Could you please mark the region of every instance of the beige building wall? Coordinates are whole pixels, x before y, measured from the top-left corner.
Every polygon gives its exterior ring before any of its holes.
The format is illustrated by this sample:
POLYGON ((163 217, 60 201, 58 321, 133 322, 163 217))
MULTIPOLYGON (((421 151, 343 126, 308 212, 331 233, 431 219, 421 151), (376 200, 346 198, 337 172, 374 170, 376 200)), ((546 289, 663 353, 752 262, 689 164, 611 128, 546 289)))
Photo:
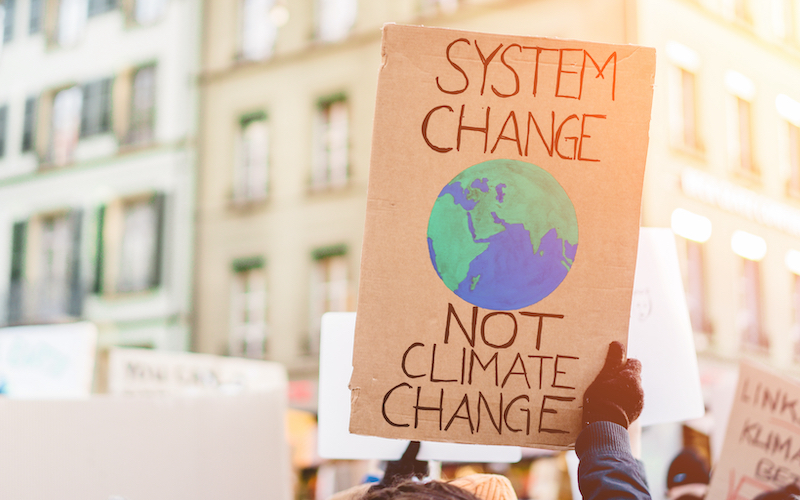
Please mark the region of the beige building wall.
MULTIPOLYGON (((782 94, 800 102, 800 39, 798 35, 800 4, 796 2, 639 1, 637 42, 657 48, 658 58, 643 209, 643 225, 669 227, 674 209, 681 208, 710 219, 712 231, 703 248, 706 313, 711 328, 705 334, 697 333, 697 343, 703 362, 720 359, 733 361, 742 356, 751 357, 796 375, 800 368, 794 356, 797 343, 798 299, 793 289, 796 278, 784 261, 789 249, 800 250, 800 197, 788 191, 789 147, 786 138, 787 123, 776 107, 776 98, 782 94), (760 263, 763 329, 770 342, 766 349, 752 348, 742 341, 742 258, 732 251, 731 239, 735 231, 745 231, 764 239, 767 251, 760 263), (678 146, 670 129, 670 107, 677 104, 670 90, 670 74, 679 64, 694 65, 698 148, 678 146), (753 83, 750 99, 753 161, 758 173, 748 173, 737 170, 731 150, 731 71, 741 74, 753 83), (682 62, 676 47, 688 48, 696 60, 682 62), (782 216, 762 219, 765 207, 782 212, 782 216), (777 23, 793 25, 795 32, 781 35, 777 23), (781 16, 776 9, 794 4, 792 19, 788 10, 781 16), (727 198, 708 198, 722 190, 727 198), (736 3, 743 9, 737 16, 736 3)), ((676 237, 684 268, 684 279, 689 279, 686 259, 687 239, 676 237)))

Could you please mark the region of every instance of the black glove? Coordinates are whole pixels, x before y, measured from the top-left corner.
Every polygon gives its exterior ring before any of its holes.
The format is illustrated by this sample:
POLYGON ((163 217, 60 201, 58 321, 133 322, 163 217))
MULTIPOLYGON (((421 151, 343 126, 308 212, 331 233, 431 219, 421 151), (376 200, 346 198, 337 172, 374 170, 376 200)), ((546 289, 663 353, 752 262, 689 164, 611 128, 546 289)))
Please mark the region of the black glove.
POLYGON ((406 450, 399 461, 392 461, 388 462, 384 476, 380 483, 380 487, 385 487, 390 486, 397 482, 411 477, 424 478, 428 473, 428 461, 420 461, 416 459, 417 454, 420 448, 420 441, 411 441, 406 450))
POLYGON ((615 341, 610 343, 605 364, 600 372, 584 394, 583 409, 583 426, 599 421, 608 421, 616 423, 626 428, 639 417, 643 408, 644 394, 641 384, 641 363, 635 359, 625 360, 625 352, 621 343, 615 341))
POLYGON ((753 500, 795 500, 800 493, 800 486, 796 483, 791 483, 779 489, 774 490, 762 493, 754 498, 753 500))

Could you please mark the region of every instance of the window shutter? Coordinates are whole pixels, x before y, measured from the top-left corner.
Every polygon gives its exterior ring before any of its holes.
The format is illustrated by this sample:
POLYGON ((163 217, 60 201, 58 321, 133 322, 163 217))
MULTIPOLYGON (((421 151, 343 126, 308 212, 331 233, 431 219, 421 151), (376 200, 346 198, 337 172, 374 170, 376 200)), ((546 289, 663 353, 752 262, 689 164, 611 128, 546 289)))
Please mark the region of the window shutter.
POLYGON ((9 291, 8 306, 8 324, 18 323, 23 318, 23 305, 24 277, 27 231, 27 221, 15 222, 12 231, 12 248, 9 291))
POLYGON ((164 222, 165 214, 165 199, 166 197, 164 193, 159 193, 154 196, 153 202, 156 215, 156 240, 154 260, 154 264, 152 267, 152 274, 149 281, 151 287, 157 287, 161 285, 162 267, 164 248, 164 232, 165 226, 164 222))
POLYGON ((67 313, 71 316, 78 317, 82 314, 83 293, 81 282, 81 249, 82 217, 83 211, 80 209, 75 209, 70 212, 68 221, 71 238, 69 259, 70 267, 68 278, 68 292, 67 313))
POLYGON ((0 157, 4 157, 6 146, 7 122, 8 109, 8 105, 0 106, 0 157))
POLYGON ((99 83, 99 105, 100 115, 98 121, 98 132, 104 133, 111 131, 112 93, 111 95, 113 78, 106 78, 99 83))
POLYGON ((35 137, 37 98, 35 97, 28 97, 25 101, 21 152, 27 152, 34 149, 35 141, 35 137))
POLYGON ((94 271, 94 281, 92 289, 93 293, 102 295, 104 282, 104 254, 105 252, 103 235, 104 231, 106 206, 102 205, 97 209, 96 230, 95 250, 94 271))

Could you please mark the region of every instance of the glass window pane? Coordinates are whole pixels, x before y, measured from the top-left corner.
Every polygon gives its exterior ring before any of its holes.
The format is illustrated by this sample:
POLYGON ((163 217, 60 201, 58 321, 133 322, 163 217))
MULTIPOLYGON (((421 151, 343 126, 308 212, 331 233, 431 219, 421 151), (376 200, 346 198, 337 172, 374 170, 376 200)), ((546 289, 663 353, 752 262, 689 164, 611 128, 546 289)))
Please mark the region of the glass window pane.
POLYGON ((55 165, 62 166, 72 162, 73 153, 78 141, 81 119, 81 111, 83 98, 81 89, 77 86, 60 91, 54 98, 52 121, 53 132, 52 137, 52 160, 55 165))
POLYGON ((317 0, 317 39, 330 42, 345 39, 356 20, 358 3, 357 0, 317 0))
POLYGON ((277 35, 277 26, 270 20, 269 13, 274 4, 274 0, 242 0, 241 17, 241 54, 244 59, 257 60, 266 59, 272 55, 277 35))
POLYGON ((72 45, 78 40, 86 24, 88 5, 87 0, 61 0, 59 4, 58 25, 58 41, 60 45, 72 45))
POLYGON ((144 25, 152 24, 156 21, 163 15, 165 4, 165 0, 136 0, 135 5, 134 17, 137 23, 144 25))
POLYGON ((121 245, 118 290, 126 292, 144 290, 150 287, 157 259, 158 244, 158 216, 155 204, 149 199, 127 203, 123 210, 123 225, 121 245))
POLYGON ((6 0, 0 8, 3 8, 4 13, 3 22, 3 43, 10 42, 13 38, 14 33, 15 7, 15 0, 6 0))
POLYGON ((29 33, 32 34, 40 32, 43 26, 44 6, 45 0, 30 0, 29 27, 29 33))
POLYGON ((128 141, 130 143, 145 143, 151 141, 154 135, 155 105, 156 95, 155 91, 156 79, 156 66, 150 65, 141 68, 137 70, 133 79, 133 83, 131 105, 131 120, 128 141))

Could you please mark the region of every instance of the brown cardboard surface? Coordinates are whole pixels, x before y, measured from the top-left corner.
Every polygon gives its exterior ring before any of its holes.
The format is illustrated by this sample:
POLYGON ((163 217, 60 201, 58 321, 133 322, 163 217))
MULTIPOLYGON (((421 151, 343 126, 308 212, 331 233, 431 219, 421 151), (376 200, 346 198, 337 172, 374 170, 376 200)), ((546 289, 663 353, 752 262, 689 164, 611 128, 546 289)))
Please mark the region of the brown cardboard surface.
POLYGON ((225 498, 249 499, 262 498, 289 500, 292 496, 290 461, 285 422, 286 396, 284 389, 238 396, 185 398, 167 397, 95 397, 83 400, 33 401, 0 399, 0 468, 3 472, 0 493, 1 499, 86 499, 215 500, 225 498))
MULTIPOLYGON (((637 247, 641 195, 656 53, 650 48, 386 24, 384 31, 372 150, 356 330, 350 430, 354 433, 405 439, 563 448, 571 448, 579 430, 582 394, 602 365, 610 340, 626 341, 637 247), (503 238, 522 237, 520 245, 530 245, 530 255, 546 255, 542 227, 557 222, 568 229, 557 243, 562 260, 541 269, 570 268, 558 286, 547 293, 531 294, 529 288, 504 285, 531 273, 517 272, 520 267, 495 268, 496 273, 470 274, 460 249, 477 259, 473 244, 484 251, 503 238), (451 209, 466 211, 477 198, 481 214, 454 216, 451 209), (468 184, 469 190, 445 194, 456 181, 468 184), (461 295, 455 294, 457 279, 464 278, 461 295), (457 220, 454 234, 443 221, 457 220), (570 246, 577 243, 577 253, 567 256, 570 246), (545 225, 529 225, 533 218, 545 225)), ((484 254, 484 265, 513 262, 508 257, 493 260, 484 254)))
POLYGON ((757 365, 744 361, 740 365, 738 382, 719 462, 714 464, 711 484, 706 499, 711 500, 749 500, 763 492, 773 490, 792 482, 800 482, 800 382, 777 374, 757 365))

